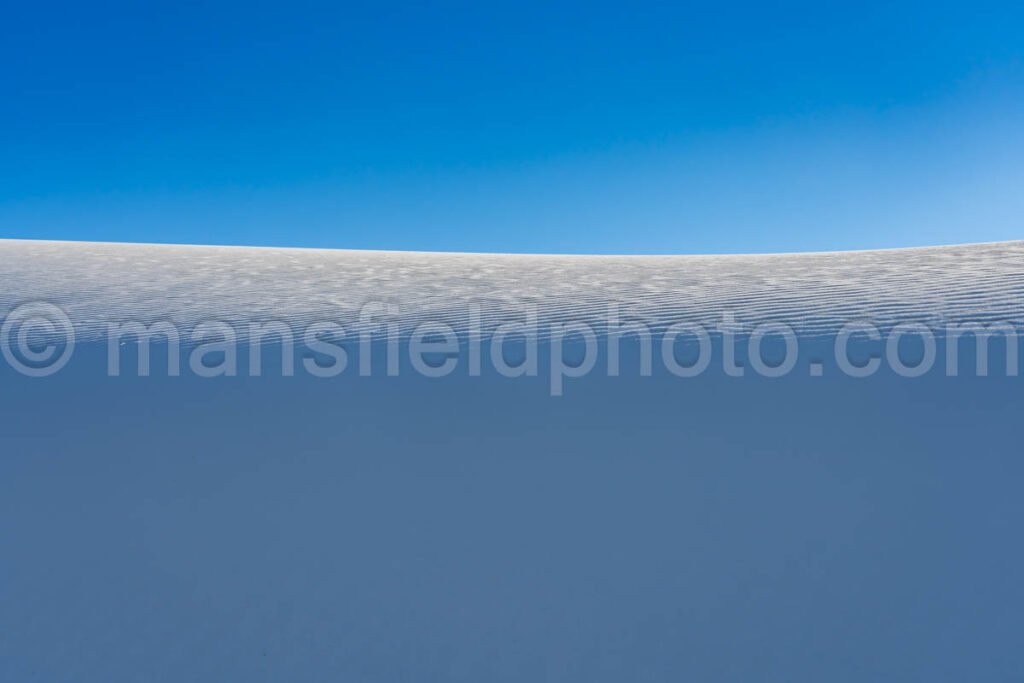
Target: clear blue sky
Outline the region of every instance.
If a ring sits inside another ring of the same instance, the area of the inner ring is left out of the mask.
[[[1024,14],[1023,3],[822,3],[467,3],[463,4],[311,3],[218,3],[7,3],[0,21],[0,237],[429,250],[613,253],[765,252],[905,246],[1022,238],[1024,234]]]

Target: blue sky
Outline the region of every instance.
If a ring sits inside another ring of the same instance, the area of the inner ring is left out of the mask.
[[[17,3],[5,8],[0,34],[0,237],[460,251],[617,253],[730,253],[872,248],[1024,238],[1024,6],[1020,3],[850,3],[843,9],[824,3],[507,4],[259,3],[203,4]]]

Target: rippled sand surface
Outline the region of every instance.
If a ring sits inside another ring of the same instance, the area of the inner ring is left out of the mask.
[[[585,321],[599,330],[614,305],[620,317],[643,321],[655,330],[683,320],[714,326],[729,312],[741,323],[785,322],[802,335],[829,334],[851,320],[869,320],[881,327],[908,320],[940,325],[946,322],[1024,322],[1024,242],[862,252],[733,256],[585,256],[464,254],[18,241],[0,241],[0,314],[26,301],[44,300],[64,308],[82,339],[103,334],[106,322],[167,320],[185,325],[212,320],[240,323],[256,320],[279,320],[295,326],[329,319],[359,330],[361,307],[370,302],[396,307],[395,322],[406,332],[423,320],[442,321],[463,333],[470,323],[470,307],[479,306],[483,330],[507,320],[521,320],[525,309],[535,307],[540,326],[557,321]]]

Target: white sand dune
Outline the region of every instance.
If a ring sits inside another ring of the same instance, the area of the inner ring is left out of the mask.
[[[907,320],[940,326],[946,322],[1024,322],[1024,242],[897,250],[787,255],[714,256],[596,256],[500,255],[79,243],[0,240],[0,314],[27,300],[46,300],[63,308],[75,323],[80,338],[101,337],[108,321],[165,319],[185,326],[214,319],[233,323],[272,319],[298,326],[310,321],[334,320],[358,331],[360,307],[371,301],[398,305],[397,323],[406,332],[420,320],[442,321],[464,332],[471,303],[482,307],[483,328],[503,321],[521,319],[525,306],[536,305],[540,325],[553,321],[582,321],[601,329],[611,303],[619,306],[620,315],[659,329],[681,320],[715,326],[727,311],[744,323],[785,322],[804,335],[826,334],[853,320],[870,320],[881,328]]]
[[[386,375],[198,377],[192,373],[107,376],[103,334],[106,322],[171,320],[185,326],[204,321],[339,321],[357,330],[361,305],[375,300],[397,304],[403,330],[430,318],[464,331],[467,306],[480,302],[490,324],[520,317],[534,303],[541,321],[591,321],[599,332],[609,304],[657,329],[680,320],[715,325],[723,311],[748,324],[770,320],[790,323],[810,355],[830,349],[829,334],[845,322],[1020,322],[1024,316],[1024,242],[896,251],[772,256],[626,257],[458,255],[0,241],[0,317],[29,301],[47,301],[67,311],[80,338],[73,361],[50,377],[28,377],[0,363],[0,681],[18,683],[156,681],[171,683],[317,681],[573,682],[672,681],[1024,681],[1020,639],[1024,599],[1024,549],[1019,539],[1024,510],[1024,392],[1020,376],[929,373],[911,379],[884,371],[863,379],[804,365],[784,377],[728,377],[716,370],[685,380],[662,369],[641,377],[635,347],[623,353],[621,376],[595,370],[552,399],[546,377]]]

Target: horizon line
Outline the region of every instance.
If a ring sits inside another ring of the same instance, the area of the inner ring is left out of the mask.
[[[734,257],[824,255],[912,251],[1023,243],[1024,239],[945,243],[941,244],[872,248],[766,252],[650,253],[592,253],[570,252],[500,252],[444,250],[388,249],[338,247],[320,247],[288,246],[268,244],[235,244],[99,240],[79,240],[34,238],[0,237],[0,244],[8,242],[23,242],[76,245],[104,245],[117,246],[201,248],[222,249],[253,249],[332,252],[361,252],[371,254],[411,254],[453,256],[565,257],[598,258],[613,258]]]

